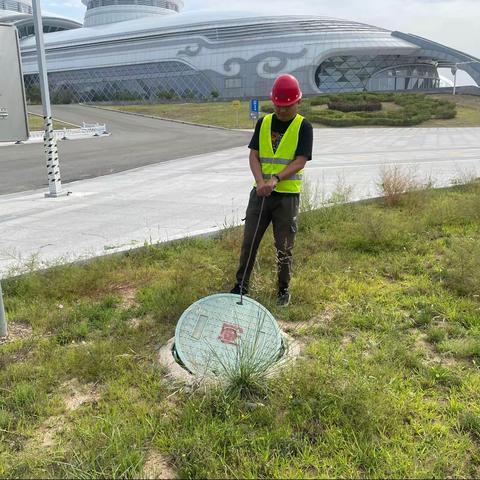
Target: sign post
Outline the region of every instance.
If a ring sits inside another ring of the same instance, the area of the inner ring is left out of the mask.
[[[0,70],[2,73],[0,75],[0,142],[21,141],[27,140],[29,136],[27,113],[23,80],[21,67],[19,43],[16,27],[4,24],[0,24]]]
[[[235,100],[233,101],[232,102],[232,106],[235,110],[236,112],[236,127],[239,128],[239,112],[241,105],[241,104],[240,100]]]
[[[255,124],[259,117],[259,100],[257,99],[251,99],[250,104],[250,117],[252,120],[253,124],[253,128],[255,128]]]
[[[20,141],[27,140],[29,136],[28,127],[28,122],[23,79],[21,65],[18,35],[16,28],[12,25],[0,24],[0,75],[0,142]],[[2,289],[0,280],[0,338],[7,337],[8,331]]]

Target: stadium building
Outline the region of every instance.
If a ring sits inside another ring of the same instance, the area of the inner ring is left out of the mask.
[[[66,19],[45,17],[45,40],[51,91],[73,101],[153,100],[180,98],[242,98],[267,96],[278,73],[290,72],[298,78],[306,95],[335,92],[432,90],[440,86],[439,68],[458,68],[464,70],[480,85],[480,61],[472,56],[417,36],[388,30],[352,21],[316,16],[266,16],[253,13],[197,11],[181,13],[183,0],[82,0],[87,8],[83,27]],[[37,88],[39,83],[35,44],[32,29],[30,0],[0,0],[7,14],[0,21],[13,21],[20,29],[24,75],[27,92]]]
[[[34,24],[32,14],[32,5],[31,0],[0,0],[0,23],[15,24],[18,30],[19,37],[22,38],[34,35]],[[43,29],[45,33],[49,33],[83,27],[81,23],[58,16],[47,15],[43,17]]]

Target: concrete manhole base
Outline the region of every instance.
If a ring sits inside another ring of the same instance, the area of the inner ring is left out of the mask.
[[[220,379],[215,377],[198,376],[191,373],[180,365],[175,358],[173,353],[175,344],[175,338],[171,338],[164,346],[160,348],[158,355],[158,361],[161,367],[167,369],[167,376],[172,380],[190,386],[204,384],[216,384],[220,383]],[[283,332],[282,335],[285,351],[281,359],[271,366],[266,373],[266,376],[273,376],[293,362],[301,355],[301,345],[292,337]]]

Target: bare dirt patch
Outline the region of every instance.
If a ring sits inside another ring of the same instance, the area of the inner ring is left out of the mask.
[[[173,479],[177,478],[175,473],[169,464],[165,456],[154,450],[151,450],[148,454],[141,476],[141,478],[148,480],[160,480]]]
[[[53,447],[56,443],[56,439],[57,435],[61,433],[64,429],[65,423],[63,417],[51,417],[45,421],[39,429],[38,434],[38,446],[42,448],[49,448]]]
[[[344,335],[344,336],[341,341],[340,346],[341,349],[344,350],[352,343],[357,339],[358,334],[353,332],[349,332]],[[364,352],[365,356],[368,352]]]
[[[53,447],[58,443],[57,438],[65,429],[66,422],[64,416],[53,416],[46,419],[36,430],[34,435],[29,439],[25,445],[24,450],[25,454],[35,454],[35,452],[51,449]]]
[[[94,404],[100,400],[100,395],[95,384],[82,384],[76,378],[64,383],[61,388],[64,392],[64,401],[66,409],[71,412],[77,410],[81,405]]]
[[[429,342],[426,334],[416,331],[415,347],[425,355],[427,362],[439,365],[443,365],[447,367],[451,367],[456,365],[457,363],[455,359],[451,357],[443,357],[437,353],[433,345]]]
[[[34,435],[25,445],[25,451],[33,453],[39,450],[50,449],[58,444],[58,437],[68,428],[68,424],[66,415],[58,415],[47,418],[37,429]],[[60,388],[64,396],[64,400],[65,406],[68,412],[73,412],[83,405],[96,403],[101,398],[94,384],[81,384],[76,378],[62,384]]]
[[[140,318],[133,318],[128,322],[130,327],[134,329],[138,329],[141,325],[142,323],[142,319]]]
[[[122,299],[122,308],[128,309],[137,305],[136,298],[137,288],[130,284],[125,284],[121,285],[117,285],[113,287],[115,293],[117,293]]]
[[[301,336],[308,335],[311,331],[313,329],[324,326],[330,324],[333,320],[335,316],[335,310],[331,308],[326,308],[322,313],[314,317],[307,321],[303,322],[297,322],[297,323],[278,320],[277,321],[281,329],[286,333],[290,335],[297,336]]]
[[[13,342],[20,340],[27,339],[33,335],[33,331],[31,326],[23,322],[19,322],[15,323],[8,323],[8,336],[5,338],[0,338],[0,345]]]

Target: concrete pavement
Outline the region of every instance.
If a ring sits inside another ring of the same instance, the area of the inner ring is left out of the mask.
[[[243,217],[252,181],[248,166],[248,150],[245,146],[147,166],[110,175],[70,183],[66,187],[73,192],[71,196],[55,199],[43,198],[44,189],[0,196],[0,275],[14,274],[32,266],[39,268],[56,263],[88,258],[142,246],[145,242],[155,243],[218,230],[226,225],[238,224]],[[315,131],[314,160],[307,165],[307,177],[311,185],[317,187],[323,196],[327,196],[343,184],[352,187],[352,200],[378,196],[377,184],[381,167],[399,164],[420,179],[432,178],[438,186],[450,184],[453,179],[479,173],[480,161],[480,128],[438,129],[379,129],[319,129]]]

